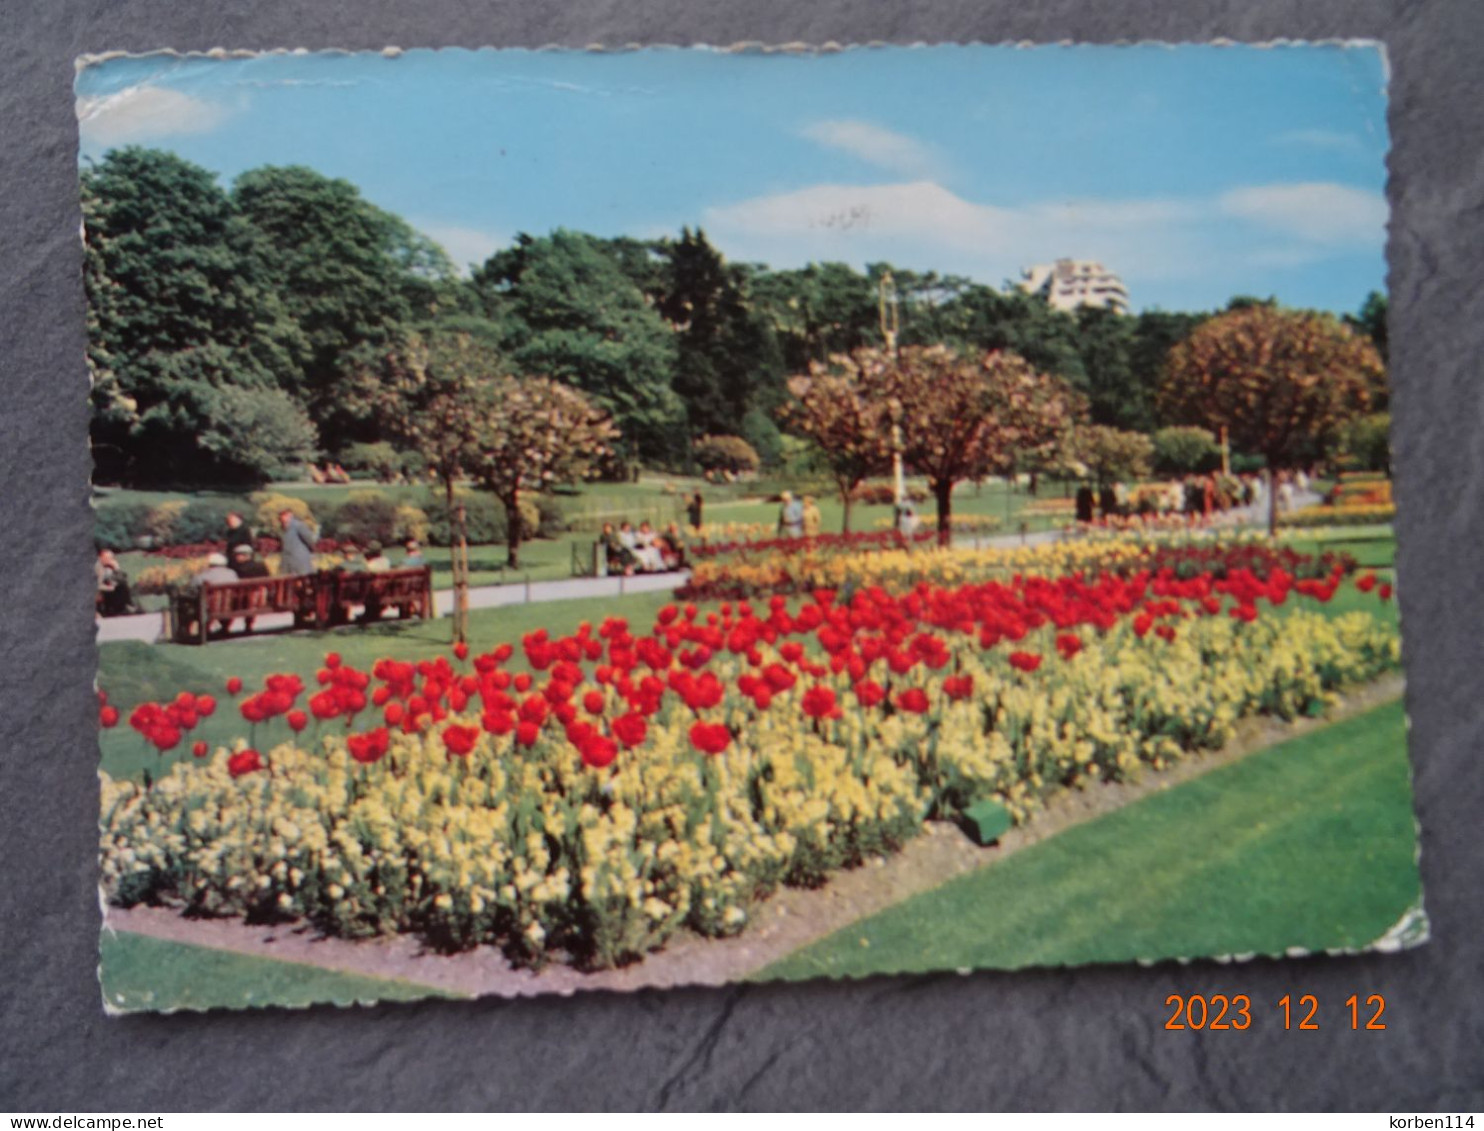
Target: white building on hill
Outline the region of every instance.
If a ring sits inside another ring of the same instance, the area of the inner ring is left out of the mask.
[[[1130,310],[1128,291],[1121,279],[1098,262],[1063,258],[1050,265],[1038,265],[1023,269],[1019,287],[1028,293],[1043,295],[1054,309],[1071,311],[1081,306],[1109,308],[1125,314]]]

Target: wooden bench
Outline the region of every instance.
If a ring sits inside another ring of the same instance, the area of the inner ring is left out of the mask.
[[[364,608],[358,623],[377,621],[387,609],[396,609],[400,618],[429,619],[433,614],[432,570],[428,565],[380,572],[353,572],[335,571],[320,575],[326,594],[323,607],[328,623],[332,625],[349,623],[352,608],[358,605]]]
[[[430,566],[373,573],[352,573],[335,571],[210,583],[172,596],[167,613],[166,637],[178,643],[206,644],[213,624],[228,625],[237,618],[249,621],[271,613],[292,613],[295,628],[326,628],[349,622],[352,607],[363,606],[362,623],[378,619],[387,608],[396,608],[400,616],[426,619],[434,615]]]

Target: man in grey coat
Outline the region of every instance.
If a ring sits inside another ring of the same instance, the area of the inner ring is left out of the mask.
[[[280,570],[281,575],[309,574],[315,571],[313,557],[316,538],[313,531],[290,510],[286,509],[279,514],[280,523],[283,531]]]

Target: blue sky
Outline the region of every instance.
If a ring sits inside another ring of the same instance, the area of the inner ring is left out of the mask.
[[[1385,281],[1385,66],[1379,48],[1332,45],[1263,47],[966,47],[864,48],[826,54],[794,55],[667,49],[616,53],[453,50],[222,58],[155,56],[113,59],[84,68],[76,81],[83,158],[129,143],[167,148],[218,173],[224,183],[256,165],[303,164],[355,183],[366,197],[438,240],[460,265],[481,260],[521,231],[540,235],[560,226],[606,235],[651,236],[700,225],[728,257],[785,268],[828,259],[958,273],[998,287],[1026,266],[1060,257],[1099,259],[1124,277],[1135,308],[1209,309],[1237,294],[1275,295],[1288,305],[1352,312]]]

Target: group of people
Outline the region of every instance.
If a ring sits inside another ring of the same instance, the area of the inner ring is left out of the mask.
[[[780,507],[777,529],[781,538],[813,538],[819,536],[822,526],[822,516],[815,497],[808,495],[797,497],[785,489],[780,496]]]
[[[197,590],[207,584],[220,584],[272,576],[268,563],[259,556],[255,539],[243,516],[236,511],[227,513],[223,550],[207,554],[205,568],[190,578],[190,587]],[[104,618],[141,613],[132,595],[129,580],[112,549],[99,548],[95,565],[97,589],[96,612]],[[281,551],[278,573],[284,576],[315,573],[316,529],[287,508],[279,513]],[[384,573],[394,567],[379,541],[368,542],[363,553],[353,541],[342,544],[342,569]],[[426,564],[419,541],[409,537],[404,544],[406,554],[399,568],[411,568]]]
[[[656,532],[648,521],[642,521],[636,530],[629,521],[623,521],[616,530],[612,523],[605,523],[599,541],[600,550],[608,573],[630,576],[636,573],[667,572],[684,568],[686,564],[685,541],[677,523],[670,523],[663,533]]]
[[[327,463],[323,469],[313,464],[309,465],[308,471],[311,481],[317,484],[348,484],[352,482],[350,474],[338,463]]]

